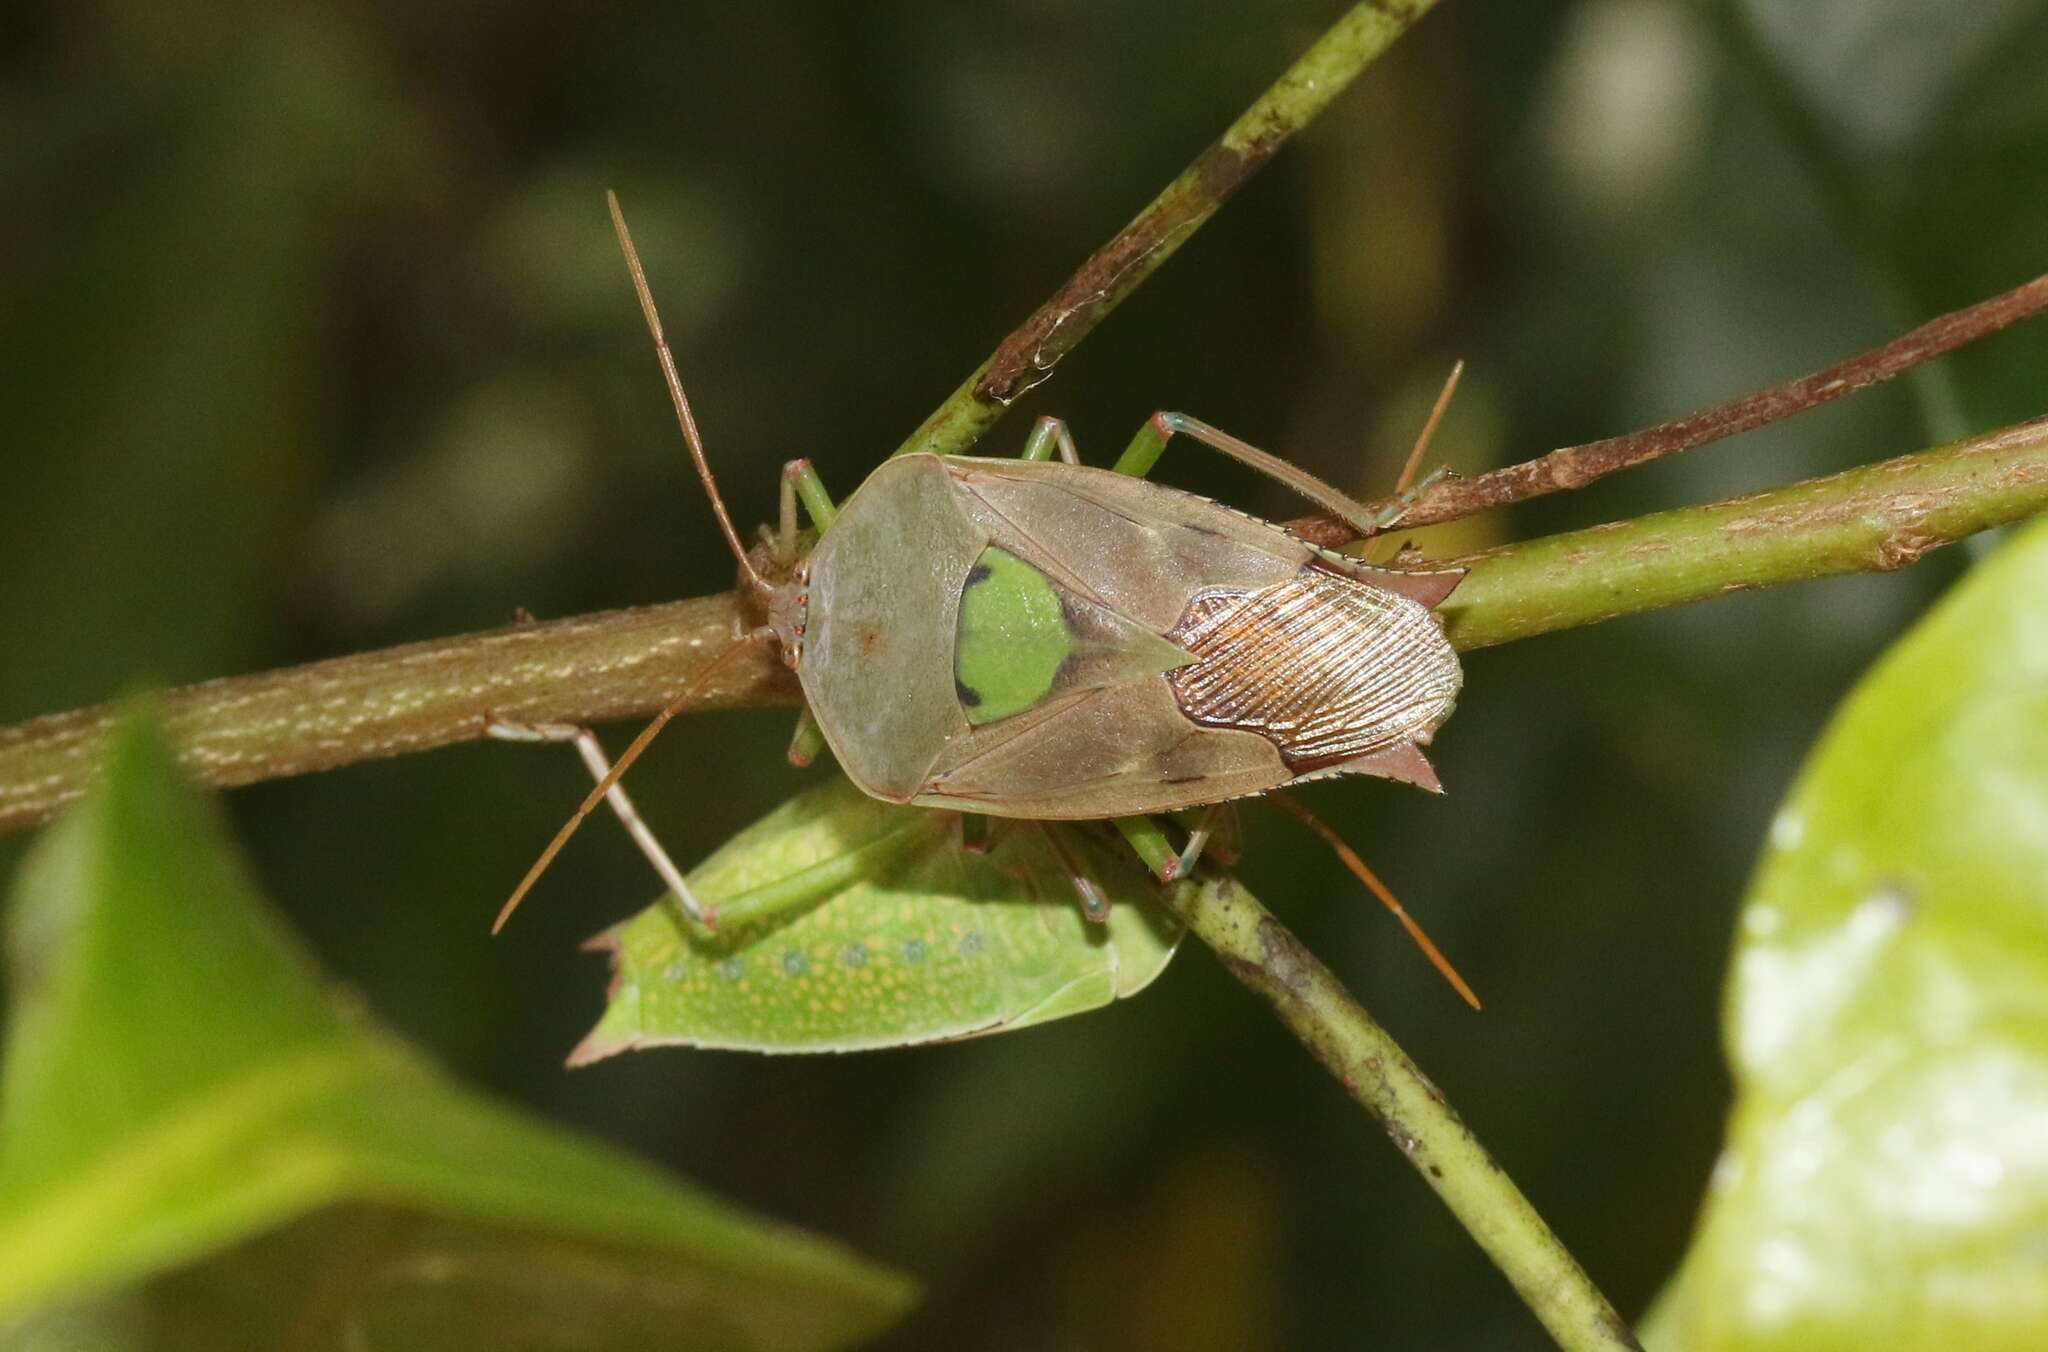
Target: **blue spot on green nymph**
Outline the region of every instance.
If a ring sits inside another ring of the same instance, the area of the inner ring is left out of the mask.
[[[914,964],[922,961],[926,954],[926,945],[922,940],[913,938],[905,942],[902,952],[905,961]]]
[[[783,955],[782,966],[785,973],[791,976],[798,976],[803,974],[808,966],[808,961],[804,954],[795,950],[790,950]]]
[[[969,573],[961,598],[955,649],[956,683],[964,712],[972,725],[984,725],[1028,709],[1046,697],[1076,644],[1057,590],[1040,571],[1008,552],[990,545]]]

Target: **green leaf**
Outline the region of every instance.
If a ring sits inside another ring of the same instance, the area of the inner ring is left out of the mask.
[[[961,848],[951,814],[881,804],[838,776],[784,804],[742,831],[689,875],[692,889],[721,916],[719,933],[710,936],[683,919],[668,896],[593,942],[611,953],[614,975],[607,1010],[571,1060],[579,1064],[622,1050],[673,1044],[782,1052],[868,1050],[1010,1030],[1102,1006],[1145,987],[1163,970],[1180,938],[1180,926],[1157,900],[1157,884],[1105,828],[997,822],[992,849],[980,855]],[[1082,917],[1063,852],[1112,902],[1108,923],[1093,926]]]
[[[85,802],[44,837],[22,870],[7,932],[13,1005],[0,1098],[0,1329],[52,1347],[305,1347],[436,1347],[810,1349],[841,1346],[888,1325],[912,1300],[909,1283],[826,1242],[748,1216],[616,1151],[532,1121],[457,1087],[328,988],[251,889],[210,806],[180,782],[171,754],[145,718],[129,719],[113,737],[103,779]]]
[[[1778,817],[1742,916],[1727,1018],[1739,1098],[1696,1241],[1656,1322],[1663,1347],[1688,1349],[2030,1349],[2048,1346],[2048,521],[2039,522],[1978,569],[1869,674],[1842,708]]]

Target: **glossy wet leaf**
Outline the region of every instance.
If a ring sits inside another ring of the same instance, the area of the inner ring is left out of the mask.
[[[1157,900],[1157,885],[1106,827],[1059,827],[1061,847],[1112,902],[1108,923],[1094,926],[1081,916],[1070,874],[1042,828],[1032,823],[995,822],[988,853],[961,849],[951,814],[884,805],[836,777],[786,803],[738,834],[689,876],[693,888],[722,917],[718,934],[708,936],[684,920],[667,897],[595,941],[613,955],[614,978],[606,1013],[574,1058],[581,1062],[631,1048],[670,1044],[776,1051],[843,1051],[897,1046],[1020,1028],[1099,1007],[1143,988],[1163,970],[1181,936],[1178,924]],[[804,902],[758,921],[745,918],[764,902]]]
[[[45,1348],[638,1348],[650,1346],[798,1350],[842,1346],[884,1326],[909,1303],[909,1283],[826,1242],[750,1217],[626,1156],[489,1103],[449,1081],[320,981],[242,875],[211,808],[180,782],[168,752],[148,727],[132,721],[116,736],[101,785],[41,840],[24,868],[7,920],[11,1012],[0,1100],[0,1337]]]
[[[2048,1346],[2048,522],[2041,522],[1976,570],[1866,677],[1840,711],[1779,815],[1743,913],[1727,1019],[1739,1097],[1698,1236],[1658,1325],[1669,1349],[2032,1349]]]

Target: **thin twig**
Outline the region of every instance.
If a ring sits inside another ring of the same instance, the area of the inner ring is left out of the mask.
[[[1979,437],[1755,494],[1523,542],[1458,561],[1472,571],[1440,609],[1453,645],[1464,651],[1744,590],[1842,574],[1896,570],[1976,532],[2048,511],[2048,417]]]
[[[1607,475],[1763,426],[1880,383],[2048,308],[2048,274],[1992,298],[1936,318],[1887,343],[1815,372],[1698,412],[1615,437],[1556,450],[1534,459],[1468,478],[1447,477],[1417,497],[1392,529],[1405,529],[1461,518],[1562,490],[1581,487]],[[1348,524],[1328,517],[1312,517],[1289,523],[1290,528],[1319,544],[1336,545],[1358,536]],[[1368,510],[1380,511],[1398,505],[1395,497],[1367,504]]]
[[[2048,509],[2048,418],[1952,445],[1741,498],[1515,544],[1464,561],[1473,571],[1442,609],[1453,644],[1467,650],[1750,588],[1839,574],[1894,569],[1970,534]],[[481,738],[490,716],[516,722],[594,722],[653,713],[750,627],[736,597],[722,595],[446,639],[185,687],[161,697],[188,769],[203,782],[227,787],[325,769]],[[112,707],[102,705],[0,727],[0,832],[41,823],[81,791]],[[687,706],[691,710],[798,703],[794,680],[766,645],[754,645]]]
[[[894,453],[966,451],[1024,393],[1049,378],[1056,363],[1204,224],[1227,198],[1269,162],[1293,134],[1305,127],[1365,68],[1435,5],[1436,0],[1367,0],[1352,7],[1173,182],[1111,240],[1095,252],[1055,294],[996,348]]]
[[[1210,877],[1172,889],[1168,902],[1241,982],[1266,999],[1289,1029],[1379,1122],[1395,1146],[1442,1199],[1564,1349],[1639,1349],[1628,1327],[1504,1170],[1500,1169],[1434,1084],[1316,957],[1240,884],[1226,877]],[[1156,870],[1168,857],[1145,860]]]

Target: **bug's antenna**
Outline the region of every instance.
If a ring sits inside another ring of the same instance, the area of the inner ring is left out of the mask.
[[[1460,380],[1465,364],[1462,359],[1457,358],[1406,460],[1393,490],[1396,497],[1406,493],[1412,484],[1428,447],[1446,411]],[[1375,538],[1366,551],[1365,558],[1368,563],[1372,562],[1380,541],[1389,537],[1382,535]]]
[[[748,642],[744,639],[727,648],[697,673],[636,737],[551,841],[498,913],[490,929],[494,935],[500,931],[527,894],[587,817],[619,781],[627,769],[638,759],[668,722],[681,711],[687,701],[708,678],[733,657],[746,649]]]
[[[1482,1009],[1480,1001],[1472,989],[1390,891],[1355,852],[1333,829],[1287,794],[1273,794],[1272,801],[1299,820],[1328,844],[1350,871],[1366,885],[1398,920],[1436,968],[1474,1010]]]
[[[695,419],[680,379],[640,260],[627,227],[616,193],[607,189],[607,201],[616,232],[686,442],[720,528],[734,554],[749,588],[759,594],[771,591],[771,586],[755,569],[741,543],[713,477]]]
[[[1446,411],[1461,378],[1465,365],[1461,358],[1454,363],[1430,413],[1413,446],[1393,491],[1398,494],[1406,491],[1413,482],[1426,450]]]

